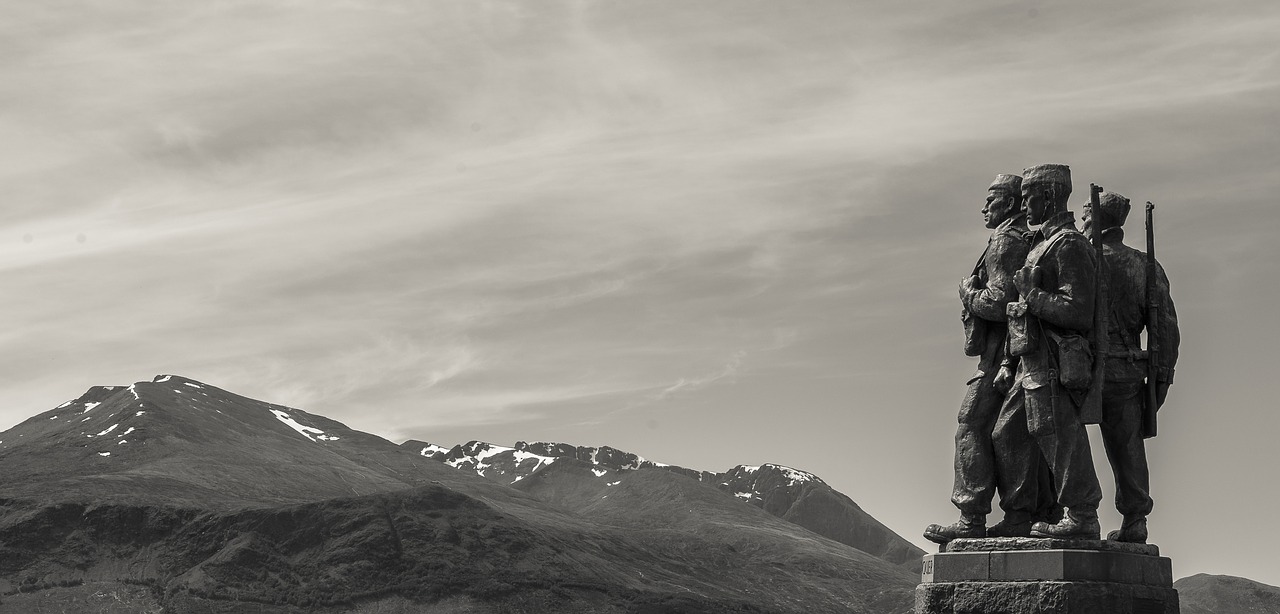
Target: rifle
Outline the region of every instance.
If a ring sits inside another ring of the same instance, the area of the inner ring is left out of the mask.
[[[1157,386],[1159,346],[1158,321],[1159,300],[1157,296],[1157,268],[1155,256],[1153,210],[1155,206],[1148,200],[1145,211],[1147,252],[1146,250],[1146,287],[1147,307],[1146,320],[1147,342],[1147,376],[1141,428],[1143,438],[1155,437],[1157,433],[1157,421],[1158,399]]]
[[[1106,272],[1101,234],[1100,208],[1100,194],[1104,189],[1096,184],[1090,184],[1090,196],[1091,216],[1089,228],[1089,238],[1095,250],[1095,283],[1093,324],[1089,339],[1093,352],[1092,372],[1089,387],[1083,402],[1080,406],[1080,421],[1085,424],[1097,424],[1101,422],[1102,414],[1102,397],[1109,337],[1107,327],[1107,314],[1109,307],[1105,277]]]

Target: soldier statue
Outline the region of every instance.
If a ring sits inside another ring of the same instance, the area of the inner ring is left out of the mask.
[[[960,282],[959,293],[963,307],[961,316],[966,334],[965,354],[979,357],[978,369],[970,379],[960,408],[955,442],[953,503],[960,511],[960,519],[950,526],[931,525],[923,532],[926,538],[942,545],[956,538],[980,538],[989,536],[1014,536],[1008,530],[1011,518],[1017,526],[1019,510],[1009,510],[1004,503],[1010,499],[1002,492],[1001,503],[1007,512],[1005,520],[987,530],[986,522],[997,487],[997,457],[992,441],[992,432],[1007,388],[997,388],[994,381],[1000,366],[1006,357],[1007,307],[1018,295],[1012,278],[1026,261],[1031,237],[1021,197],[1022,178],[1017,175],[999,174],[990,186],[982,212],[987,228],[993,229],[986,248],[974,268],[973,274]],[[1031,525],[1026,521],[1023,536]],[[1015,468],[1020,471],[1035,468]]]
[[[1104,368],[1105,378],[1102,390],[1102,419],[1100,428],[1107,456],[1116,480],[1116,507],[1123,517],[1121,529],[1109,533],[1108,539],[1127,542],[1146,543],[1147,535],[1146,518],[1154,506],[1149,491],[1149,474],[1144,445],[1143,420],[1144,404],[1154,402],[1157,410],[1163,403],[1172,379],[1178,355],[1179,333],[1176,314],[1169,290],[1169,282],[1162,267],[1146,254],[1123,243],[1123,226],[1130,211],[1130,201],[1119,194],[1103,193],[1096,212],[1089,205],[1082,216],[1083,224],[1097,224],[1101,230],[1106,276],[1108,349]],[[1139,343],[1143,328],[1147,328],[1148,339],[1158,339],[1159,350],[1152,365]],[[1143,394],[1146,381],[1154,376],[1154,399],[1148,400]],[[1155,280],[1148,281],[1148,266],[1155,274]]]
[[[1013,381],[1002,406],[992,438],[998,454],[1014,466],[1032,467],[1040,454],[1050,468],[1057,503],[1067,511],[1057,523],[1035,522],[1030,531],[1031,536],[1095,540],[1101,538],[1097,514],[1101,491],[1093,465],[1086,431],[1078,413],[1091,380],[1091,359],[1087,336],[1093,325],[1096,284],[1096,258],[1088,240],[1076,229],[1074,215],[1066,208],[1071,191],[1070,169],[1065,165],[1045,164],[1025,169],[1021,189],[1029,224],[1040,225],[1024,266],[1013,277],[1019,298],[1008,306],[1008,357],[996,377],[996,386]],[[1028,523],[1035,512],[1037,478],[1033,471],[996,472],[1003,492],[1013,501],[1006,508],[1020,509]]]

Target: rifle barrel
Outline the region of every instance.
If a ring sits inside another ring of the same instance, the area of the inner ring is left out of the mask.
[[[1158,386],[1159,343],[1158,324],[1159,299],[1157,295],[1157,265],[1155,257],[1154,226],[1153,212],[1154,204],[1148,201],[1146,205],[1146,236],[1147,242],[1145,287],[1147,303],[1146,325],[1147,331],[1147,364],[1146,401],[1142,418],[1143,437],[1155,437],[1157,432]]]

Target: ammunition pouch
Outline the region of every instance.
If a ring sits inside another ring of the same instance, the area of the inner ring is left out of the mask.
[[[965,336],[964,352],[966,356],[980,356],[986,348],[988,326],[986,321],[974,315],[965,308],[961,313],[961,320],[964,328]]]
[[[1039,327],[1031,325],[1031,320],[1034,316],[1027,315],[1027,304],[1019,301],[1006,305],[1006,313],[1008,317],[1008,347],[1010,356],[1025,356],[1037,350],[1040,346]]]
[[[1066,388],[1076,390],[1083,390],[1088,388],[1092,380],[1093,360],[1092,351],[1088,340],[1083,336],[1075,334],[1067,335],[1054,335],[1058,348],[1058,373],[1061,384]]]

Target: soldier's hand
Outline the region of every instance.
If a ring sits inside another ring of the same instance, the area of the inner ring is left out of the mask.
[[[1038,288],[1043,274],[1042,269],[1038,266],[1025,266],[1014,275],[1014,283],[1019,293],[1019,295],[1025,297],[1029,295],[1031,289]]]
[[[1013,375],[1012,368],[1008,365],[1001,365],[993,381],[993,386],[998,393],[1005,396],[1012,385]]]
[[[961,298],[964,299],[979,289],[980,279],[976,276],[970,276],[962,280],[959,285],[959,293]]]

